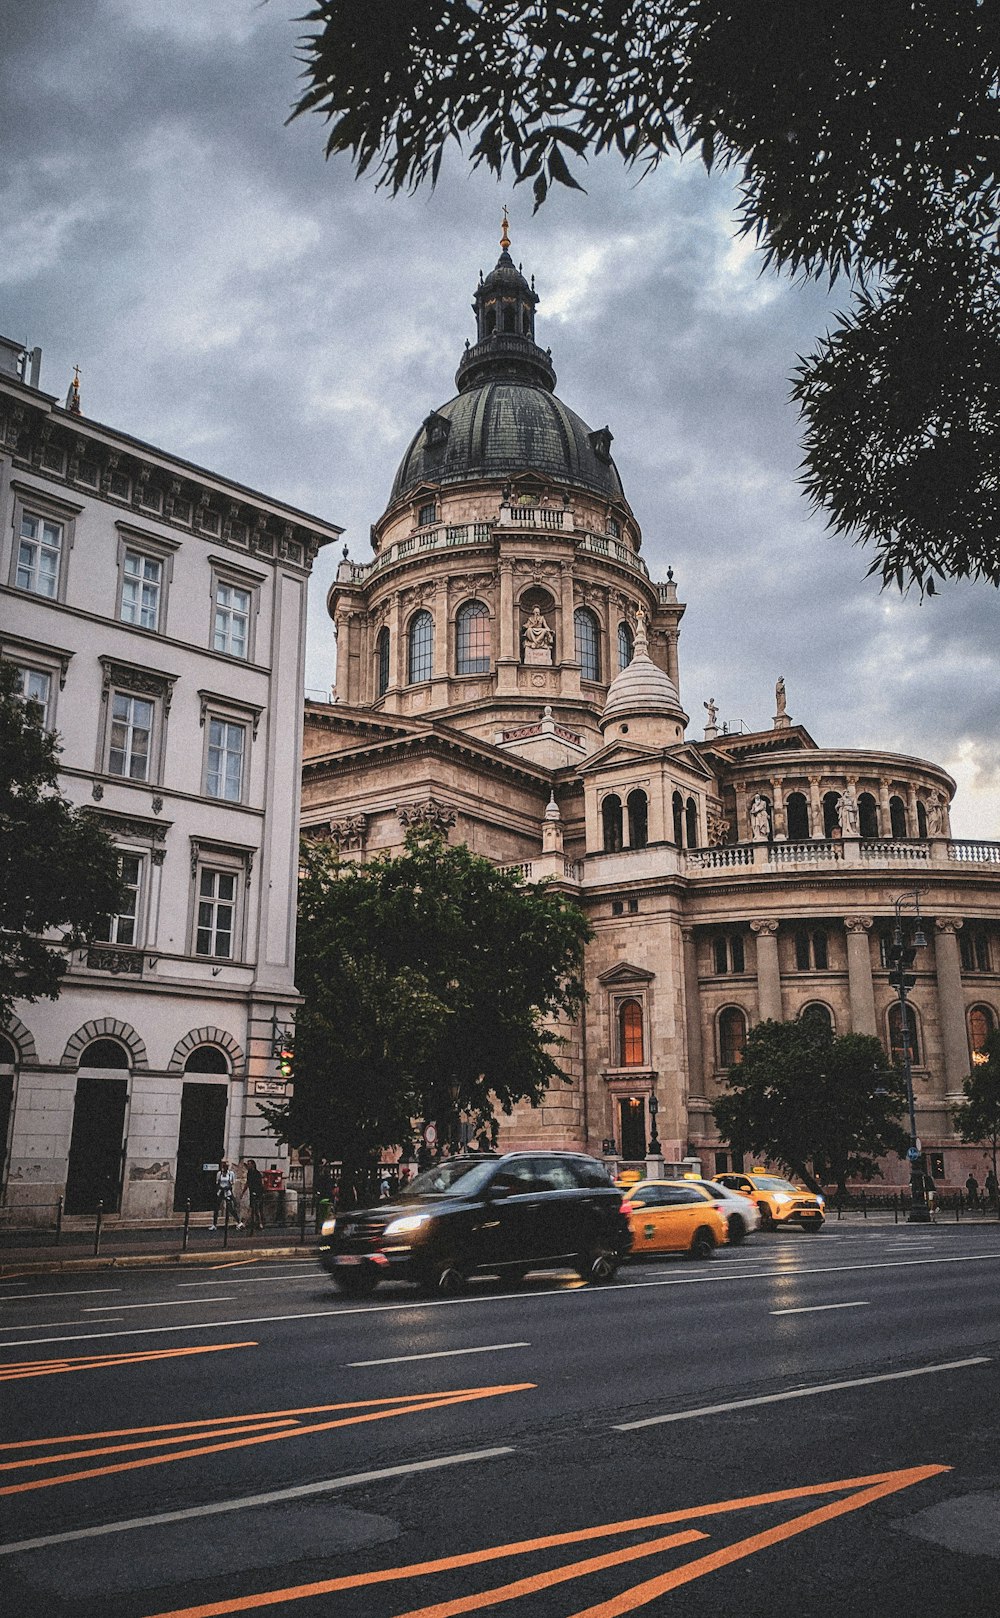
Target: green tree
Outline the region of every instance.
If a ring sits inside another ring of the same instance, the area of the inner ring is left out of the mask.
[[[832,1182],[843,1192],[848,1178],[872,1179],[880,1174],[877,1158],[890,1151],[904,1152],[909,1138],[899,1124],[905,1101],[902,1077],[889,1063],[879,1039],[861,1034],[834,1035],[825,1020],[807,1016],[791,1022],[763,1021],[750,1030],[742,1062],[732,1065],[725,1080],[727,1091],[712,1108],[719,1132],[735,1151],[785,1164],[813,1190]]]
[[[578,187],[587,156],[613,150],[639,169],[694,149],[706,164],[737,173],[740,228],[759,244],[767,264],[808,275],[852,278],[855,306],[798,371],[794,390],[805,419],[804,484],[836,528],[876,547],[871,572],[931,590],[936,576],[978,576],[1000,583],[1000,556],[993,538],[1000,455],[996,428],[1000,365],[1000,288],[997,223],[1000,212],[1000,44],[996,0],[766,0],[488,0],[316,0],[301,44],[306,86],[292,116],[315,110],[327,121],[327,155],[344,153],[393,192],[435,182],[448,144],[464,147],[472,163],[531,185],[537,208],[553,184]]]
[[[997,1176],[998,1153],[1000,1149],[1000,1032],[994,1031],[987,1037],[983,1049],[986,1061],[976,1065],[961,1085],[965,1100],[953,1110],[954,1126],[964,1143],[986,1145],[991,1152],[993,1175]]]
[[[540,1103],[551,1083],[565,1079],[554,1056],[562,1040],[550,1027],[554,1019],[574,1017],[583,1003],[582,951],[590,930],[580,910],[554,891],[530,886],[424,827],[409,832],[402,855],[357,864],[340,861],[328,844],[303,847],[295,976],[304,1000],[296,1021],[294,1097],[265,1111],[279,1137],[362,1171],[382,1149],[412,1142],[415,1123],[435,1121],[445,1139],[462,1116],[470,1119],[476,1132],[496,1140],[498,1109],[508,1115],[516,1102]]]
[[[122,902],[116,849],[91,815],[72,806],[57,790],[58,746],[55,734],[44,730],[39,706],[21,699],[16,668],[0,660],[0,965],[0,1027],[9,1020],[15,1000],[56,999],[67,968],[69,951],[91,941],[100,931],[102,920]]]

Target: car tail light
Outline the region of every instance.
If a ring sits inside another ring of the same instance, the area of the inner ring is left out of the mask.
[[[724,1214],[725,1212],[725,1203],[719,1203],[715,1205],[717,1213]]]
[[[621,1206],[621,1211],[626,1217],[630,1217],[634,1211],[634,1205],[630,1202],[626,1200],[623,1200]]]

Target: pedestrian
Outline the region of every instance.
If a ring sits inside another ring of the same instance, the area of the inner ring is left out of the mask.
[[[211,1229],[216,1231],[221,1216],[228,1210],[230,1215],[236,1222],[238,1230],[243,1228],[235,1195],[235,1173],[226,1159],[222,1159],[216,1177],[216,1194],[214,1219]]]
[[[986,1195],[991,1205],[995,1205],[997,1200],[998,1184],[997,1176],[992,1167],[987,1173],[984,1184]]]
[[[972,1207],[978,1206],[979,1196],[979,1185],[974,1173],[970,1170],[965,1185],[969,1205]]]
[[[254,1159],[247,1159],[246,1164],[246,1187],[249,1199],[249,1228],[251,1233],[255,1230],[263,1231],[265,1225],[264,1216],[264,1191],[263,1178]]]

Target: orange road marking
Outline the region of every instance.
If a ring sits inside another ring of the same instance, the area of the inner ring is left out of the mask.
[[[878,1498],[950,1470],[947,1465],[926,1466],[768,1492],[606,1524],[473,1550],[430,1561],[333,1578],[304,1585],[244,1595],[156,1614],[150,1618],[222,1618],[288,1602],[385,1583],[410,1580],[439,1572],[447,1572],[504,1558],[678,1522],[696,1520],[754,1507],[826,1495],[847,1489],[856,1491],[846,1500],[824,1507],[691,1563],[669,1575],[679,1583],[702,1576],[728,1561],[734,1561],[776,1541],[775,1535],[788,1538],[830,1518],[859,1508]],[[397,1618],[428,1618],[431,1613],[474,1610],[467,1602],[489,1605],[501,1598],[496,1591],[464,1599],[467,1605],[413,1610]],[[618,1609],[606,1603],[573,1618],[611,1618]],[[647,1603],[652,1594],[632,1606]],[[659,1589],[668,1587],[655,1580]]]
[[[124,1454],[131,1451],[149,1449],[181,1442],[195,1442],[208,1437],[219,1440],[231,1437],[236,1433],[292,1427],[303,1430],[290,1421],[272,1421],[267,1422],[241,1423],[237,1428],[228,1428],[224,1425],[218,1425],[212,1433],[192,1432],[187,1439],[175,1433],[159,1438],[145,1438],[129,1444],[101,1447],[54,1454],[38,1455],[25,1459],[0,1462],[0,1471],[16,1471],[92,1458],[109,1454]]]
[[[326,1422],[295,1426],[214,1443],[163,1455],[143,1457],[107,1466],[79,1470],[46,1478],[39,1478],[0,1487],[0,1497],[167,1463],[280,1440],[403,1415],[447,1408],[452,1405],[533,1388],[533,1383],[466,1391],[460,1394],[437,1394],[415,1401],[412,1395],[406,1407],[371,1411]]]
[[[0,1381],[25,1379],[29,1377],[147,1363],[168,1358],[218,1352],[258,1346],[256,1342],[202,1345],[196,1347],[126,1352],[121,1354],[107,1354],[0,1363]]]

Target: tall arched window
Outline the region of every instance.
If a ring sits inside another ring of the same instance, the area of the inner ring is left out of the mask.
[[[876,801],[872,794],[865,792],[860,794],[858,799],[859,827],[861,837],[867,839],[875,839],[879,836],[878,813]]]
[[[719,1065],[725,1069],[742,1062],[746,1044],[747,1022],[744,1013],[738,1007],[726,1007],[720,1013],[718,1023]]]
[[[697,848],[699,842],[697,806],[693,797],[688,797],[685,810],[686,844],[688,848]]]
[[[672,795],[671,805],[672,811],[673,840],[678,848],[683,847],[683,801],[679,792],[675,791]]]
[[[575,655],[581,666],[581,678],[593,681],[599,681],[601,677],[600,660],[600,634],[598,622],[594,614],[588,608],[578,608],[574,614],[575,646]]]
[[[799,1014],[799,1021],[804,1022],[809,1021],[817,1024],[821,1024],[832,1033],[834,1029],[834,1023],[832,1014],[829,1008],[821,1002],[811,1002],[804,1006]]]
[[[434,629],[433,617],[429,611],[421,610],[416,613],[410,623],[408,642],[408,683],[413,684],[428,680],[433,676]]]
[[[82,1069],[127,1069],[129,1065],[129,1054],[121,1044],[111,1039],[98,1039],[87,1046],[81,1054],[78,1065]]]
[[[638,1001],[630,999],[621,1003],[618,1015],[619,1041],[619,1062],[621,1066],[645,1066],[644,1040],[642,1008]]]
[[[376,690],[378,698],[383,696],[388,688],[390,672],[390,634],[387,627],[383,627],[379,632],[376,643]]]
[[[630,847],[635,849],[646,848],[648,841],[648,802],[646,793],[637,788],[628,795],[627,804]]]
[[[184,1073],[201,1073],[228,1074],[230,1070],[230,1062],[225,1052],[216,1045],[203,1045],[195,1048],[188,1056],[184,1064]]]
[[[634,650],[634,637],[630,625],[623,621],[618,625],[618,658],[619,670],[624,670],[632,661]]]
[[[801,841],[810,838],[810,829],[808,805],[805,795],[800,792],[792,792],[786,801],[787,838],[792,841]]]
[[[901,1006],[896,1003],[890,1006],[888,1014],[888,1024],[890,1055],[893,1060],[903,1063],[903,1040]],[[907,1012],[911,1064],[918,1065],[920,1061],[919,1026],[916,1012],[912,1004],[907,1003]]]
[[[908,834],[907,830],[905,806],[903,800],[897,795],[893,795],[889,801],[891,834],[894,839],[904,839]]]
[[[928,835],[927,810],[923,800],[917,799],[917,823],[918,837],[922,839],[926,839]]]
[[[602,801],[601,808],[604,852],[617,852],[622,849],[623,841],[622,805],[619,796],[611,794]]]
[[[828,839],[832,838],[835,832],[839,835],[840,828],[838,806],[840,795],[833,790],[824,794],[823,801],[824,837]]]
[[[485,673],[490,670],[490,628],[489,611],[484,602],[470,601],[460,607],[456,616],[456,671],[459,675]]]
[[[971,1063],[975,1066],[984,1064],[988,1059],[985,1050],[986,1043],[989,1037],[996,1029],[996,1017],[991,1007],[984,1005],[978,1005],[971,1008],[968,1015],[968,1026]]]

